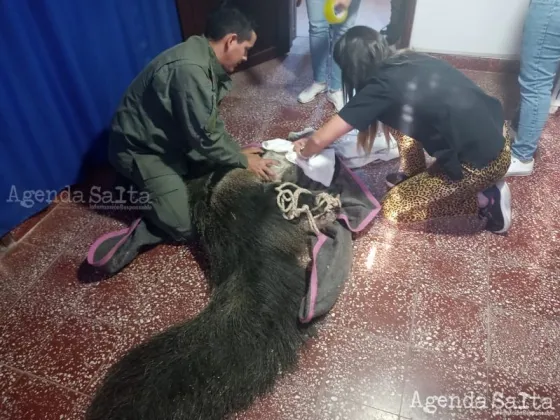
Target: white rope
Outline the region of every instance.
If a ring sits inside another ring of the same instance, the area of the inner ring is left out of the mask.
[[[282,212],[285,219],[292,220],[304,213],[307,215],[311,229],[319,236],[320,232],[318,228],[315,220],[326,213],[336,208],[341,208],[341,203],[339,195],[335,197],[325,192],[319,193],[315,198],[315,207],[311,210],[307,204],[298,208],[300,194],[313,194],[308,190],[289,182],[285,182],[274,190],[278,191],[277,200],[278,207]],[[320,213],[314,216],[313,212],[322,209]],[[294,191],[289,190],[290,186]]]

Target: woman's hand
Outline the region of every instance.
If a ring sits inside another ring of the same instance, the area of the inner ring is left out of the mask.
[[[303,138],[294,142],[294,150],[299,158],[306,160],[309,159],[309,156],[305,156],[303,155],[303,151],[309,139],[307,138]]]

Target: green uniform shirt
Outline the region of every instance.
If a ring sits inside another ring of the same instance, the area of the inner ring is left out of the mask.
[[[186,175],[198,166],[213,166],[218,165],[247,168],[247,157],[241,153],[241,148],[226,131],[218,110],[221,101],[232,88],[232,80],[218,61],[206,37],[192,36],[187,40],[161,53],[135,78],[122,99],[111,125],[109,152],[111,163],[126,171],[138,170],[143,180],[169,174]]]

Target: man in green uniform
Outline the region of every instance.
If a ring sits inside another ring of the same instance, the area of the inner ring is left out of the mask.
[[[143,247],[157,244],[168,239],[180,242],[188,241],[194,236],[188,205],[188,191],[182,179],[196,176],[219,167],[232,167],[245,168],[265,179],[275,175],[269,167],[276,162],[260,158],[260,149],[252,148],[242,149],[226,131],[218,110],[219,104],[233,86],[229,75],[246,57],[256,40],[256,34],[250,21],[236,9],[222,8],[209,17],[205,36],[195,36],[161,53],[135,78],[123,97],[112,122],[109,143],[109,160],[119,173],[134,183],[144,195],[149,194],[149,209],[127,229],[106,234],[93,244],[88,255],[88,262],[113,275],[133,260]]]

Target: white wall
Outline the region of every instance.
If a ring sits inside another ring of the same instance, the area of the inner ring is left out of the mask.
[[[411,47],[419,51],[483,57],[510,58],[518,58],[524,19],[530,0],[417,0],[417,4],[411,39]]]

